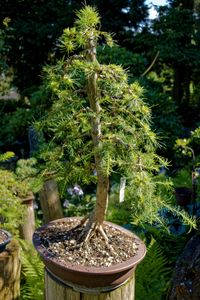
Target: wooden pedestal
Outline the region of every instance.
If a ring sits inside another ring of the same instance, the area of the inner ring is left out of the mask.
[[[45,300],[134,300],[135,282],[135,277],[134,275],[123,285],[119,287],[114,290],[108,292],[104,292],[98,293],[98,291],[92,293],[75,291],[73,288],[66,285],[54,278],[45,270]]]

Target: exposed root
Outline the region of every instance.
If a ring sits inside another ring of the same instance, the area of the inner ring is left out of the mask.
[[[108,238],[106,234],[101,225],[100,225],[97,229],[103,237],[106,242],[108,243]]]
[[[114,255],[115,253],[115,251],[114,251],[112,246],[109,244],[109,240],[102,226],[97,222],[93,222],[89,219],[91,218],[83,218],[77,227],[82,227],[87,221],[87,223],[80,234],[79,237],[80,246],[85,247],[83,246],[87,246],[87,244],[91,239],[93,236],[97,234],[97,232],[101,235],[104,240],[107,247]]]
[[[95,233],[97,225],[96,223],[90,222],[89,219],[86,225],[82,231],[79,237],[80,240],[83,240],[84,243],[87,243]]]
[[[87,221],[89,218],[89,216],[87,216],[81,219],[81,220],[75,228],[75,229],[78,228],[82,227]]]

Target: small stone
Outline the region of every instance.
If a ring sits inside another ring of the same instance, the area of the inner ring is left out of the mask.
[[[68,242],[72,245],[75,245],[76,243],[77,242],[73,239]]]
[[[81,228],[72,230],[72,228],[79,224],[72,219],[71,224],[67,224],[64,222],[50,228],[46,233],[46,235],[43,239],[43,244],[46,249],[53,255],[58,258],[64,262],[70,262],[76,265],[80,265],[98,267],[107,267],[125,261],[136,253],[137,246],[134,241],[130,236],[126,236],[120,232],[120,231],[109,226],[105,226],[104,229],[109,239],[109,243],[111,246],[113,251],[106,245],[105,241],[100,234],[93,236],[86,246],[82,247],[77,243],[77,239],[82,229]]]

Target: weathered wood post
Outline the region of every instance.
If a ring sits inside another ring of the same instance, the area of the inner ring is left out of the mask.
[[[43,187],[39,193],[40,203],[42,209],[43,215],[43,219],[44,223],[48,223],[50,221],[57,219],[64,217],[63,216],[62,208],[60,202],[58,190],[56,181],[55,181],[51,175],[49,179],[48,177],[44,183]],[[29,143],[30,151],[30,155],[35,152],[38,148],[39,140],[39,135],[35,127],[34,126],[30,126],[28,132]]]
[[[25,209],[25,218],[23,223],[20,227],[20,236],[25,240],[31,243],[32,243],[32,240],[33,234],[35,230],[35,222],[34,203],[34,197],[33,193],[30,193],[26,198],[22,199],[22,205],[24,205]]]
[[[63,214],[61,205],[56,181],[52,178],[45,180],[43,187],[39,193],[40,202],[43,214],[43,223],[47,223],[53,220],[62,218]]]
[[[53,300],[57,299],[62,300],[134,300],[135,298],[135,274],[124,284],[121,286],[111,291],[103,292],[98,292],[98,290],[95,292],[90,293],[82,291],[77,291],[67,285],[56,279],[52,277],[46,269],[45,271],[45,300]]]
[[[0,253],[0,299],[3,300],[16,300],[20,299],[20,277],[21,267],[20,252],[20,248],[18,242],[14,240],[12,240],[7,246],[5,250],[4,251]]]

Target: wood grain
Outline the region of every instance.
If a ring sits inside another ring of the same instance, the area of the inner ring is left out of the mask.
[[[45,272],[45,300],[134,300],[135,286],[135,278],[134,274],[133,277],[128,280],[125,284],[112,291],[106,292],[96,293],[86,293],[75,291],[70,287],[62,283],[55,279],[55,281],[52,277],[46,270]]]

